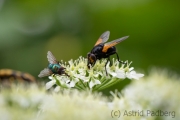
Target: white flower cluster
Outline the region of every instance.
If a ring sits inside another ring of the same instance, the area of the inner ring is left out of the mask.
[[[119,61],[118,61],[114,59],[112,60],[112,64],[111,66],[109,61],[106,67],[108,75],[106,75],[105,66],[106,60],[97,61],[94,67],[93,67],[89,69],[87,67],[87,59],[82,57],[81,57],[76,60],[75,61],[71,60],[67,63],[61,63],[62,66],[66,68],[66,72],[70,77],[63,75],[53,75],[49,76],[50,81],[47,83],[46,84],[46,89],[50,89],[52,86],[56,84],[55,92],[56,91],[57,93],[60,89],[61,88],[74,88],[82,90],[88,89],[95,90],[101,90],[111,86],[122,80],[126,78],[138,80],[140,78],[144,76],[144,74],[140,74],[135,72],[133,67],[130,67],[130,63],[120,65]]]
[[[133,81],[127,86],[124,88],[120,94],[117,90],[116,92],[111,92],[113,96],[103,96],[101,92],[83,91],[68,89],[66,89],[58,93],[53,92],[50,94],[41,86],[35,84],[25,85],[15,85],[10,89],[5,89],[2,87],[0,87],[0,120],[51,120],[49,119],[58,120],[85,120],[83,119],[90,120],[180,120],[180,98],[179,94],[180,88],[180,84],[179,77],[172,75],[174,76],[169,77],[168,73],[160,71],[154,70],[154,72],[146,77],[139,81]]]
[[[100,93],[95,94],[97,93],[92,94],[92,92],[73,90],[67,89],[63,91],[56,94],[57,93],[48,94],[44,87],[39,86],[31,84],[27,86],[19,85],[14,85],[9,89],[5,89],[0,87],[0,120],[55,120],[85,120],[83,119],[90,120],[110,120],[112,117],[109,115],[110,111],[107,105],[105,104],[100,104],[100,102],[106,102],[108,98],[103,97]]]
[[[109,102],[108,104],[111,109],[116,108],[120,109],[123,114],[125,114],[125,111],[131,112],[132,114],[125,115],[124,118],[125,120],[125,116],[129,118],[126,118],[129,119],[133,116],[133,119],[138,119],[134,117],[139,117],[146,120],[148,119],[165,120],[179,120],[180,118],[180,102],[179,104],[180,98],[179,94],[180,88],[180,83],[179,79],[176,75],[170,76],[168,72],[169,71],[153,69],[151,73],[147,77],[143,77],[141,81],[134,81],[123,89],[121,93],[121,96],[117,91],[114,93],[111,92],[114,97],[114,98],[113,102]],[[120,96],[120,98],[118,97],[116,96]]]

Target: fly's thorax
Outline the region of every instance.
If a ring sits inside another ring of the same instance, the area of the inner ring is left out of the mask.
[[[61,66],[59,70],[58,69],[58,74],[61,74],[59,75],[64,74],[65,74],[65,68]]]
[[[59,64],[52,64],[50,63],[48,67],[53,73],[58,73],[58,72],[61,67]]]
[[[117,47],[113,46],[109,48],[106,53],[108,54],[115,53],[116,52],[116,48]]]
[[[91,51],[91,53],[95,54],[99,54],[103,52],[102,51],[104,44],[102,43],[96,46],[94,46],[94,47]]]

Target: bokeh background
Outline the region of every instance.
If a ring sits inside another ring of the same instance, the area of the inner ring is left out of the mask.
[[[128,35],[131,37],[116,46],[121,60],[126,60],[133,61],[132,66],[146,75],[151,67],[165,68],[178,74],[180,73],[180,59],[179,55],[180,39],[180,1],[178,0],[130,0],[98,0],[94,1],[90,0],[17,0],[0,0],[0,69],[7,68],[27,72],[35,76],[36,78],[40,71],[45,68],[48,64],[46,56],[49,49],[52,52],[58,60],[62,60],[67,61],[71,59],[76,59],[80,56],[86,57],[86,53],[90,51],[101,34],[107,30],[111,32],[109,41]],[[126,83],[121,83],[109,89],[122,88]],[[116,57],[115,55],[110,58]]]

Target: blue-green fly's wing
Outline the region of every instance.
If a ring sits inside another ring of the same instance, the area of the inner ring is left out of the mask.
[[[47,54],[47,58],[49,62],[49,63],[54,64],[58,64],[57,60],[56,59],[53,54],[52,54],[49,50]]]
[[[42,70],[38,76],[39,77],[41,78],[42,77],[48,76],[52,74],[52,71],[47,68],[43,69],[45,70]]]

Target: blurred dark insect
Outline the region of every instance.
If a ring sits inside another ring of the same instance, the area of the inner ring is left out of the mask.
[[[109,38],[110,33],[111,32],[107,31],[103,33],[97,41],[94,46],[92,50],[87,55],[88,61],[87,65],[89,69],[91,65],[92,68],[95,65],[96,61],[101,59],[103,58],[107,58],[107,61],[105,65],[106,74],[107,76],[107,74],[106,66],[108,62],[109,60],[111,64],[110,57],[111,55],[116,54],[117,56],[118,61],[122,63],[124,63],[124,62],[120,60],[118,55],[116,51],[115,45],[121,42],[129,37],[130,36],[126,36],[112,41],[107,43],[105,43]]]
[[[9,86],[14,83],[36,83],[36,79],[30,74],[29,73],[25,73],[23,72],[10,69],[0,69],[0,84],[4,86]]]

